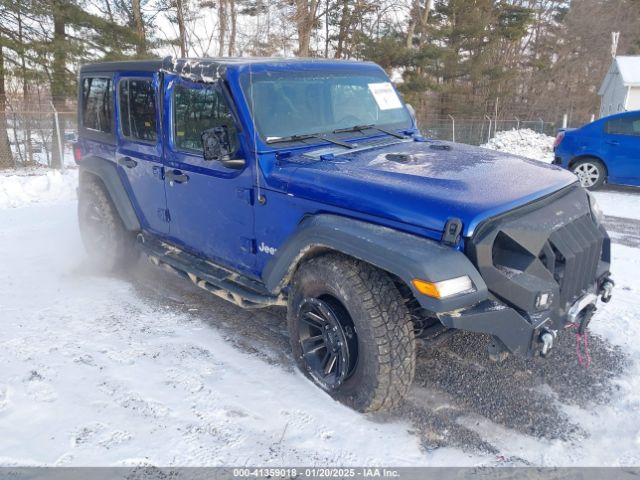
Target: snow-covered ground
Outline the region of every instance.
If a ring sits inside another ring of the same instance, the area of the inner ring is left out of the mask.
[[[423,365],[409,402],[438,405],[425,416],[410,408],[397,415],[360,415],[336,403],[296,372],[288,355],[281,312],[240,310],[168,274],[143,265],[129,278],[99,276],[87,267],[75,220],[75,171],[22,178],[0,177],[0,465],[546,465],[640,465],[640,287],[635,277],[640,267],[640,249],[617,243],[613,245],[613,272],[617,285],[613,301],[597,313],[591,328],[601,346],[594,354],[593,376],[566,377],[573,370],[559,371],[557,385],[524,386],[504,411],[496,410],[494,400],[486,400],[490,414],[479,414],[456,400],[454,390],[442,390],[441,376],[432,391],[423,377],[430,365]],[[580,432],[550,438],[526,433],[537,427],[511,428],[504,418],[514,414],[525,423],[534,423],[549,413],[529,411],[528,395],[544,395],[544,403],[574,423]],[[640,193],[603,191],[596,194],[607,215],[634,219],[640,209]],[[486,366],[475,358],[451,380],[475,388],[472,380],[488,368],[504,372],[503,367]],[[508,382],[518,383],[538,368],[575,362],[575,358],[555,358],[516,371]],[[592,378],[590,389],[607,391],[605,400],[572,400],[571,393]],[[630,364],[613,370],[602,358],[619,348]],[[637,220],[625,220],[627,238],[640,237]],[[459,428],[469,440],[463,446],[449,441]],[[444,356],[445,366],[461,360],[456,353]],[[237,332],[240,324],[249,333]]]
[[[77,169],[68,169],[63,172],[44,168],[19,169],[0,175],[0,208],[20,207],[36,203],[43,203],[48,204],[74,200],[76,195],[75,190],[78,182]]]
[[[424,460],[416,438],[408,434],[409,424],[377,423],[332,401],[297,373],[271,365],[253,355],[238,351],[213,327],[198,318],[165,304],[151,304],[139,295],[132,284],[121,279],[97,276],[86,270],[72,201],[54,205],[0,210],[0,310],[2,314],[0,324],[0,464],[111,465],[152,464],[156,465],[337,464],[387,464],[410,465]],[[224,316],[210,311],[207,318],[224,321]],[[447,454],[440,451],[433,459]]]

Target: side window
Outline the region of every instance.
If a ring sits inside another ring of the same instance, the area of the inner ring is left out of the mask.
[[[605,129],[606,133],[618,135],[640,136],[640,116],[626,116],[610,120],[606,124]]]
[[[174,91],[174,139],[177,149],[202,152],[201,134],[204,130],[219,126],[227,126],[232,146],[237,146],[237,134],[230,110],[221,92],[211,88],[189,88],[178,85]]]
[[[108,133],[112,133],[113,129],[112,120],[112,107],[111,84],[111,79],[107,78],[84,78],[82,82],[82,126],[87,129]]]
[[[155,91],[151,80],[135,79],[124,79],[119,82],[119,98],[120,128],[123,136],[144,141],[155,142],[157,138],[156,117],[156,108]]]

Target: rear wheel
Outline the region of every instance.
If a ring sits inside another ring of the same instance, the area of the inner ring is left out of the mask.
[[[412,383],[415,367],[415,343],[412,324],[404,300],[391,279],[386,273],[369,265],[339,254],[331,254],[315,258],[302,265],[296,273],[289,294],[288,321],[292,351],[300,369],[315,383],[336,399],[360,411],[374,411],[393,407],[403,399]]]
[[[585,158],[574,163],[571,169],[573,173],[577,175],[582,186],[590,190],[594,190],[600,187],[604,182],[606,178],[606,170],[603,164],[600,160],[593,158]]]
[[[88,181],[82,185],[79,191],[78,208],[78,217],[81,237],[91,263],[95,267],[104,271],[113,271],[131,264],[137,260],[139,254],[135,248],[135,235],[131,232],[127,231],[110,198],[102,186],[95,181]]]

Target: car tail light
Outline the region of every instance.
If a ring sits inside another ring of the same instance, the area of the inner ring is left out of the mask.
[[[563,131],[559,132],[558,132],[554,142],[553,147],[554,148],[558,147],[562,141],[565,135],[565,132]]]
[[[75,162],[77,163],[81,160],[82,156],[82,151],[79,145],[77,144],[76,143],[73,147],[73,151],[74,157]]]

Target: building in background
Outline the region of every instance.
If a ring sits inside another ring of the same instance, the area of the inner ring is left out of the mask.
[[[602,117],[621,112],[635,110],[640,110],[640,56],[617,56],[613,60],[598,93],[601,98],[600,118]]]

